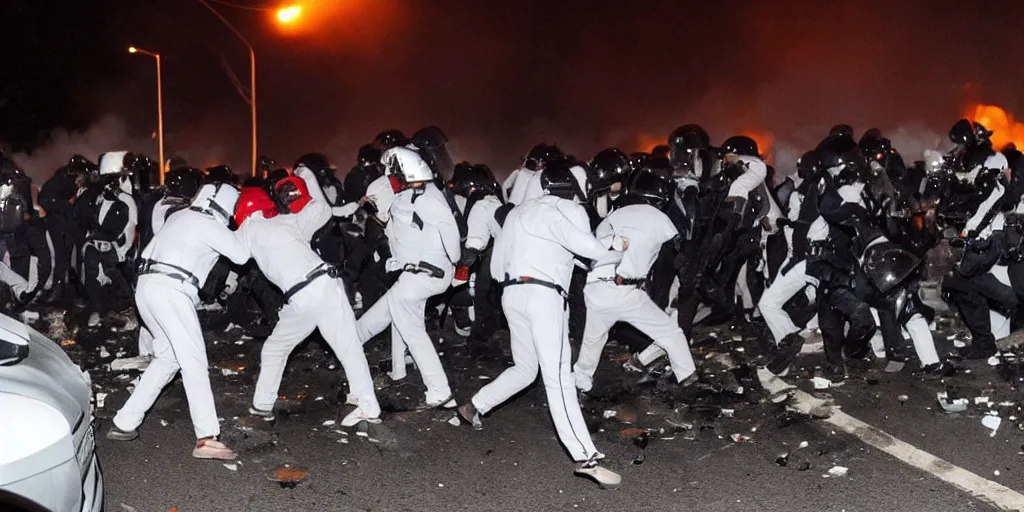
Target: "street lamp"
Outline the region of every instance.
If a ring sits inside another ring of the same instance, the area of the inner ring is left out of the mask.
[[[249,101],[251,108],[252,142],[252,176],[256,176],[258,156],[257,151],[257,114],[256,91],[256,70],[255,53],[253,48],[246,38],[217,11],[204,0],[197,0],[208,9],[230,30],[244,43],[249,50],[250,56],[250,88]]]
[[[159,175],[160,185],[164,184],[165,163],[164,156],[164,145],[162,107],[162,90],[161,61],[160,54],[140,49],[133,46],[128,47],[129,53],[133,54],[137,53],[154,57],[156,62],[157,76],[157,91],[158,113],[158,145],[160,173]]]
[[[283,24],[291,24],[298,20],[302,12],[301,6],[296,5],[280,8],[277,12],[277,20]]]

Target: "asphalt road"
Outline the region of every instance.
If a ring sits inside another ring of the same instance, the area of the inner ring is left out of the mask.
[[[608,465],[624,477],[620,490],[605,490],[572,474],[573,466],[557,441],[546,408],[543,387],[537,384],[484,419],[484,431],[448,424],[453,412],[410,410],[423,393],[414,367],[401,384],[389,381],[386,340],[371,342],[368,355],[385,412],[383,425],[364,438],[324,422],[339,421],[344,413],[344,377],[321,343],[315,341],[299,346],[285,375],[278,419],[271,424],[246,415],[256,374],[260,346],[216,315],[204,315],[211,362],[211,377],[222,421],[222,439],[241,453],[233,470],[220,462],[194,460],[190,455],[194,440],[180,379],[168,387],[132,442],[112,442],[98,436],[98,452],[106,479],[107,511],[422,510],[551,510],[920,511],[996,510],[993,506],[815,419],[790,412],[767,399],[741,361],[757,350],[748,340],[724,344],[699,339],[694,351],[706,378],[698,389],[680,393],[666,382],[640,387],[615,359],[626,351],[610,344],[598,375],[594,396],[583,404],[597,447],[608,455]],[[1019,465],[1024,437],[1004,411],[1003,425],[993,438],[980,422],[979,407],[955,416],[938,411],[934,393],[950,385],[971,398],[985,393],[1002,402],[1018,393],[983,362],[947,383],[876,370],[826,392],[844,411],[963,468],[1019,491],[1024,491]],[[72,332],[78,343],[67,348],[71,357],[92,373],[96,391],[110,393],[97,411],[99,432],[104,434],[116,409],[127,397],[128,378],[103,369],[120,349],[133,356],[134,333]],[[447,332],[434,334],[458,398],[465,399],[508,364],[507,333],[501,333],[483,355],[470,357],[458,338]],[[276,468],[287,465],[307,471],[306,479],[290,488],[268,479]],[[809,390],[807,376],[796,371],[790,381]],[[849,469],[844,476],[826,476],[835,465]],[[802,358],[801,365],[813,367],[815,357]],[[732,334],[719,328],[719,339]],[[99,358],[101,345],[110,355]]]

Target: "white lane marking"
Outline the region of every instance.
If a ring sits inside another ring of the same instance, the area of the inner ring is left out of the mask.
[[[815,397],[794,387],[761,368],[758,372],[758,376],[763,386],[773,396],[780,397],[787,394],[791,397],[790,408],[798,412],[818,417],[829,415],[824,421],[847,433],[855,436],[865,443],[894,457],[907,464],[922,470],[1002,510],[1024,510],[1024,495],[998,483],[991,481],[902,441],[883,431],[832,407],[829,402]]]

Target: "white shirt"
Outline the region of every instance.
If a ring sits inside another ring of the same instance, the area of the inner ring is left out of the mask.
[[[495,218],[495,211],[503,205],[495,195],[488,195],[474,203],[467,219],[467,237],[465,243],[466,248],[481,250],[485,248],[492,237],[496,237],[501,232],[501,227]]]
[[[249,251],[232,231],[218,219],[208,214],[186,209],[176,213],[168,219],[142,252],[143,259],[174,265],[190,271],[200,282],[200,288],[221,254],[236,264],[244,264],[250,257]],[[166,271],[173,273],[174,269],[157,265],[152,268],[160,272]]]
[[[454,268],[453,264],[461,259],[461,239],[457,223],[449,205],[442,192],[432,183],[425,183],[419,188],[407,188],[396,195],[389,212],[391,220],[386,227],[386,231],[392,256],[387,265],[388,270],[397,270],[408,264],[416,264],[426,262],[447,272]]]
[[[549,195],[544,195],[513,208],[508,214],[492,260],[492,271],[494,260],[498,261],[501,271],[495,274],[495,278],[501,280],[507,275],[512,279],[527,277],[554,283],[568,290],[574,263],[574,254],[597,261],[607,260],[609,250],[589,231],[589,221],[585,210],[574,202]]]
[[[606,247],[621,248],[623,238],[628,241],[628,248],[623,252],[622,261],[615,266],[609,265],[596,267],[588,277],[588,282],[612,278],[617,275],[627,279],[646,278],[664,243],[674,238],[679,232],[666,214],[654,207],[646,204],[633,204],[615,210],[604,219],[596,229],[596,237]]]
[[[747,198],[749,193],[764,183],[767,173],[767,167],[761,159],[744,155],[739,155],[739,161],[745,170],[741,175],[736,178],[730,186],[728,194],[729,197],[738,197]]]

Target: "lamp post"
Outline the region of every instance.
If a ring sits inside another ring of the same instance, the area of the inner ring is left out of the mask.
[[[133,54],[137,53],[154,57],[156,62],[157,78],[158,127],[158,145],[160,172],[159,176],[160,186],[164,184],[165,165],[164,154],[164,145],[162,107],[162,87],[161,64],[161,57],[159,53],[151,52],[131,46],[128,51]]]
[[[245,44],[249,51],[250,55],[250,82],[249,101],[251,109],[252,147],[252,166],[251,170],[252,176],[256,176],[257,169],[258,153],[257,139],[258,135],[257,126],[256,78],[256,66],[255,53],[253,48],[246,38],[217,11],[204,0],[197,0],[208,9]]]

